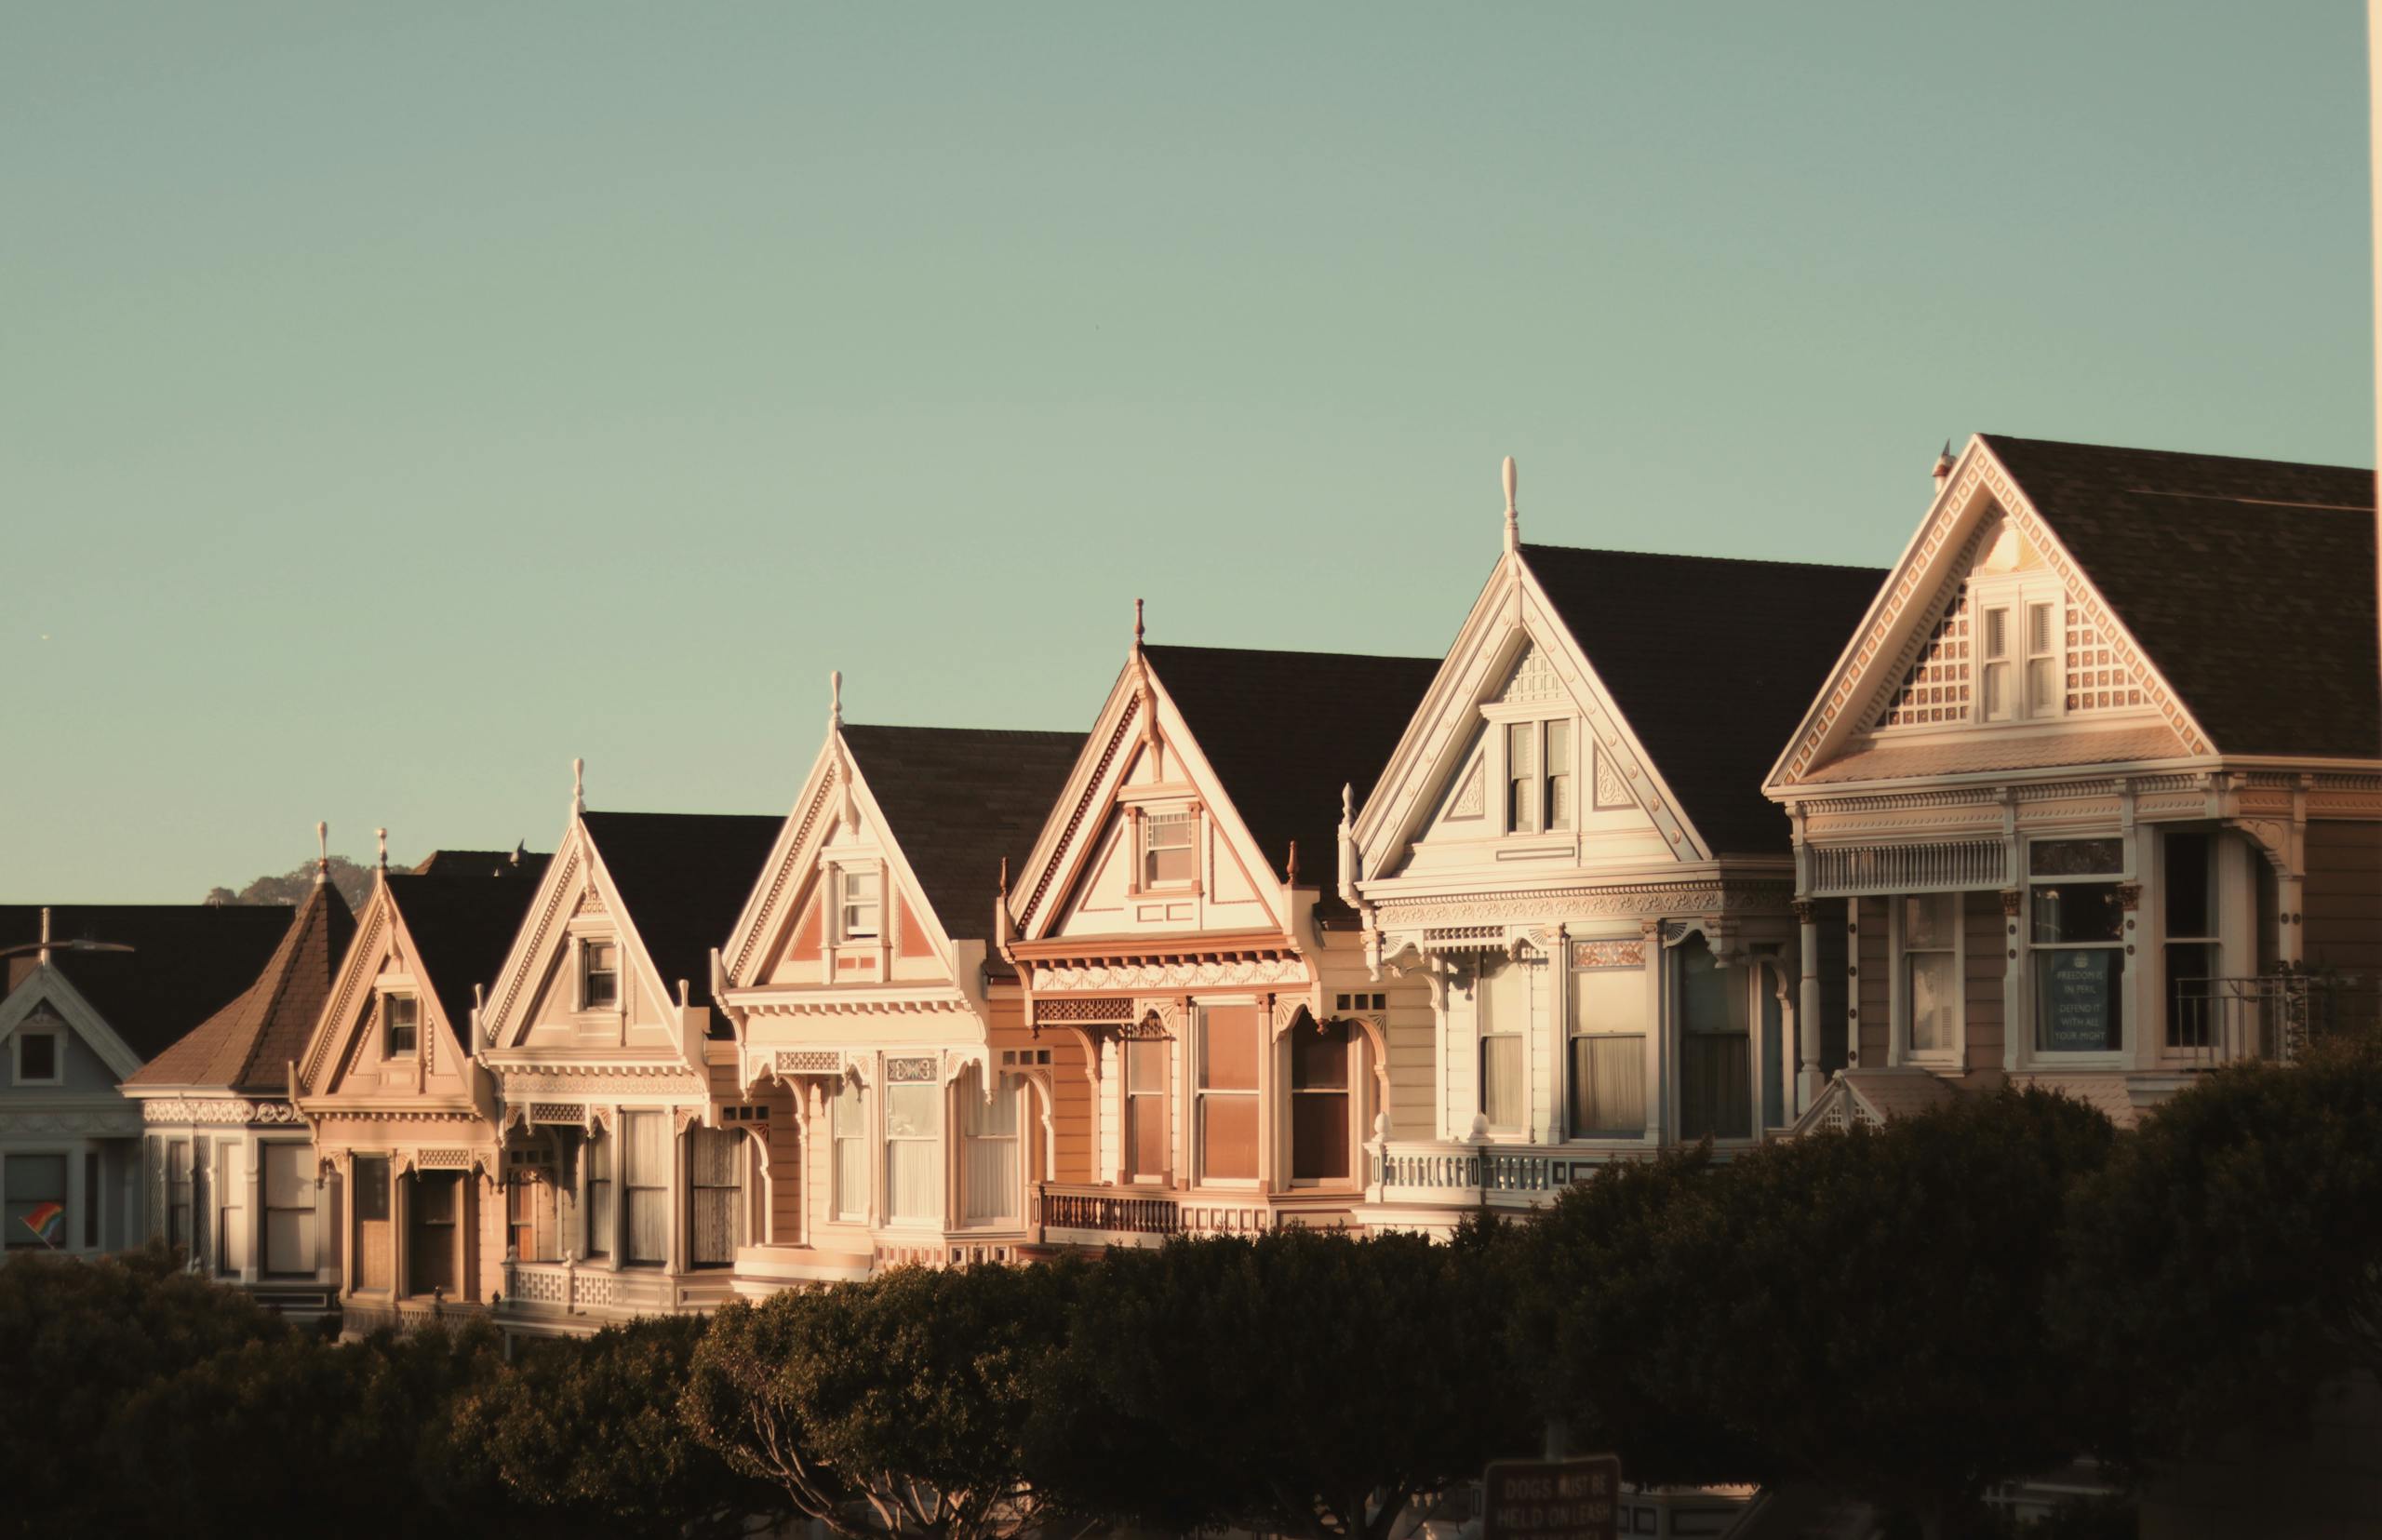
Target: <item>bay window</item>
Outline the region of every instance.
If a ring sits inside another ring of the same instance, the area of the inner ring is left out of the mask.
[[[312,1277],[318,1267],[314,1227],[317,1192],[311,1145],[275,1141],[261,1145],[263,1184],[262,1273],[274,1277]]]
[[[1198,1172],[1201,1181],[1251,1182],[1258,1176],[1260,1021],[1255,1006],[1204,1006],[1198,1011],[1198,1074],[1195,1091]]]
[[[622,1263],[630,1266],[659,1266],[667,1263],[671,1216],[671,1144],[666,1115],[657,1111],[622,1112],[621,1145],[622,1167],[620,1177],[623,1199]]]
[[[2213,1043],[2209,981],[2217,971],[2216,840],[2207,833],[2178,831],[2162,836],[2163,956],[2167,1002],[2165,1042],[2168,1048],[2205,1049]]]
[[[386,1292],[391,1288],[394,1252],[391,1226],[391,1161],[384,1156],[357,1156],[353,1158],[352,1172],[355,1265],[351,1286],[357,1291]]]
[[[1166,1172],[1169,1140],[1166,1107],[1170,1043],[1162,1038],[1129,1038],[1121,1045],[1125,1060],[1124,1098],[1126,1179],[1139,1182],[1162,1180]]]
[[[1681,1030],[1680,1095],[1681,1136],[1684,1140],[1744,1138],[1752,1136],[1750,1037],[1746,978],[1743,970],[1720,964],[1701,934],[1692,935],[1675,949]]]
[[[963,1218],[970,1224],[991,1223],[1018,1218],[1020,1192],[1019,1084],[1008,1077],[996,1077],[989,1096],[984,1091],[984,1071],[971,1067],[961,1081],[962,1131]]]
[[[940,1115],[943,1090],[936,1075],[936,1060],[888,1061],[885,1114],[888,1220],[938,1225],[943,1217],[939,1177],[941,1173]],[[897,1073],[919,1078],[893,1079]]]
[[[1603,965],[1602,943],[1575,944],[1574,952],[1594,960],[1576,965],[1572,977],[1568,1088],[1572,1137],[1641,1137],[1646,1130],[1646,1013],[1648,988],[1641,960],[1627,966]]]
[[[731,1266],[743,1234],[743,1184],[744,1137],[733,1129],[697,1128],[689,1136],[688,1161],[689,1191],[689,1265],[695,1267]]]
[[[839,1080],[831,1102],[831,1126],[835,1214],[841,1221],[866,1221],[869,1202],[869,1172],[866,1154],[867,1135],[862,1088],[848,1076]]]
[[[1351,1172],[1352,1038],[1348,1024],[1344,1021],[1300,1027],[1292,1033],[1291,1077],[1292,1176],[1294,1180],[1345,1181]]]
[[[461,1174],[448,1171],[414,1173],[407,1195],[408,1294],[455,1296],[459,1294],[460,1244],[463,1203]]]
[[[2121,986],[2124,969],[2124,908],[2117,877],[2123,868],[2122,844],[2114,838],[2037,842],[2030,849],[2028,963],[2033,984],[2036,1050],[2045,1052],[2116,1052],[2122,1048]]]
[[[1527,1036],[1530,1020],[1530,979],[1522,963],[1504,960],[1483,966],[1474,988],[1479,1043],[1479,1110],[1492,1132],[1520,1132],[1528,1119],[1527,1074]]]
[[[170,1246],[180,1249],[194,1246],[194,1232],[192,1226],[194,1182],[192,1145],[188,1139],[172,1139],[165,1143],[167,1208],[166,1235]]]
[[[584,1148],[584,1254],[591,1259],[607,1259],[612,1254],[616,1225],[615,1140],[610,1132],[598,1124],[587,1134]]]

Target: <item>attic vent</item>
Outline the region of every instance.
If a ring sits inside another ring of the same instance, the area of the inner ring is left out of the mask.
[[[2001,888],[2008,882],[2005,848],[2000,840],[1974,840],[1945,843],[1822,848],[1810,850],[1810,877],[1806,891],[1811,897]]]

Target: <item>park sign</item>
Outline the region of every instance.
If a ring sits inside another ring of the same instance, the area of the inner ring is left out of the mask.
[[[1615,1540],[1619,1533],[1616,1504],[1622,1472],[1617,1455],[1604,1454],[1559,1460],[1492,1462],[1484,1469],[1480,1540]]]

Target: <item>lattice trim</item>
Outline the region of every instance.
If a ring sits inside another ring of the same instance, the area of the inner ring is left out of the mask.
[[[839,767],[830,763],[808,807],[802,811],[798,825],[773,877],[754,927],[743,939],[730,971],[732,978],[743,978],[743,969],[768,932],[781,898],[794,874],[806,843],[821,811],[839,779]]]
[[[1064,828],[1041,873],[1018,921],[1021,931],[1030,925],[1064,861],[1073,847],[1078,831],[1096,795],[1101,791],[1107,772],[1140,708],[1142,697],[1138,693],[1127,700],[1115,730],[1076,804]]]

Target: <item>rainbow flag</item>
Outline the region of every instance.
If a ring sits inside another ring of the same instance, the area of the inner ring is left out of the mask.
[[[63,1225],[64,1206],[55,1201],[43,1201],[34,1205],[21,1216],[24,1224],[47,1244],[54,1249],[63,1239]]]

